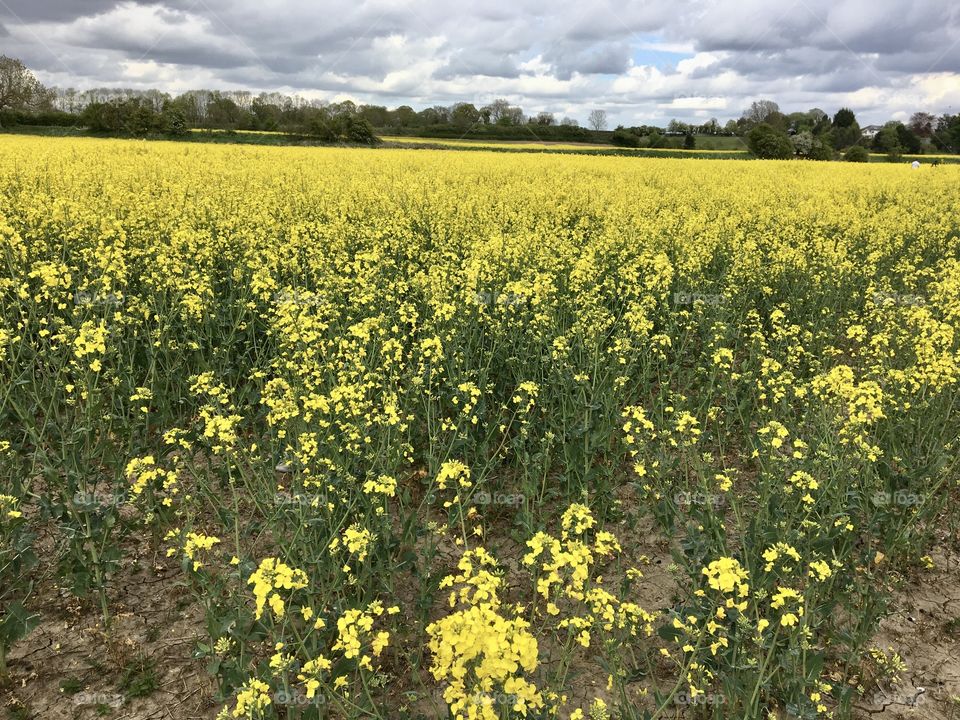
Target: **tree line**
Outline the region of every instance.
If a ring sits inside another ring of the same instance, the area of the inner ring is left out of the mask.
[[[44,87],[21,61],[0,55],[0,125],[37,125],[82,126],[93,132],[138,136],[154,134],[183,135],[193,130],[242,131],[272,131],[308,136],[323,142],[378,143],[376,132],[427,137],[474,137],[605,142],[624,147],[695,147],[702,136],[737,136],[759,157],[831,159],[842,153],[846,159],[865,160],[868,150],[887,154],[890,158],[926,152],[960,153],[960,115],[935,115],[918,110],[907,123],[892,121],[880,127],[861,128],[852,110],[842,107],[832,117],[819,108],[786,114],[771,100],[757,100],[738,118],[721,125],[715,117],[700,125],[671,120],[666,127],[652,126],[618,127],[608,133],[606,111],[593,109],[584,128],[575,119],[542,112],[529,115],[503,98],[478,106],[467,101],[416,110],[406,104],[395,108],[347,101],[332,103],[273,92],[194,90],[175,96],[156,90],[103,88],[83,90]]]
[[[914,112],[908,122],[890,121],[881,126],[861,127],[852,109],[842,107],[831,117],[820,108],[784,115],[774,101],[763,100],[754,102],[737,122],[745,136],[752,152],[759,157],[788,157],[796,155],[816,159],[831,159],[843,150],[843,158],[852,161],[866,161],[868,151],[885,153],[891,161],[898,161],[903,154],[921,154],[930,152],[949,153],[960,152],[960,115],[944,114],[938,117],[924,111]]]
[[[943,114],[939,116],[923,111],[916,111],[907,123],[892,120],[881,126],[861,127],[852,109],[842,107],[832,117],[820,108],[784,114],[773,100],[757,100],[737,120],[730,119],[722,128],[715,118],[701,125],[693,125],[674,120],[665,129],[648,126],[615,128],[611,139],[614,144],[636,147],[664,147],[668,141],[665,135],[684,135],[687,147],[695,147],[695,137],[706,135],[724,135],[742,137],[752,153],[760,158],[781,158],[799,157],[824,160],[834,159],[839,156],[852,161],[866,161],[870,151],[887,154],[889,160],[898,160],[903,154],[944,153],[960,153],[960,115]]]
[[[586,141],[598,139],[595,132],[605,129],[605,114],[600,110],[591,117],[596,123],[594,135],[571,118],[556,119],[550,112],[529,116],[503,98],[478,107],[469,101],[446,106],[437,105],[417,111],[405,104],[395,108],[349,101],[333,103],[274,92],[194,90],[175,96],[156,90],[102,88],[80,91],[70,88],[45,88],[19,60],[0,56],[0,125],[20,125],[83,126],[94,132],[141,136],[153,134],[182,135],[192,130],[247,131],[271,131],[310,136],[322,141],[376,144],[375,131],[439,137],[461,137],[466,132],[504,139],[525,139],[538,138]]]

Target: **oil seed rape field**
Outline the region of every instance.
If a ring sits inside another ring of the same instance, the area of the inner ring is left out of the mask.
[[[957,385],[960,374],[960,168],[539,156],[439,151],[240,147],[4,136],[0,140],[0,511],[0,669],[8,713],[16,718],[448,718],[465,719],[846,718],[921,706],[922,718],[947,717],[959,691],[956,663],[937,686],[915,687],[926,669],[909,665],[922,643],[957,649],[958,449]],[[914,648],[887,642],[891,614],[926,586],[946,597]]]

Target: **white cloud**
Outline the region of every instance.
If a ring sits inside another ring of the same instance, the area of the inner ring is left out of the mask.
[[[776,4],[761,0],[654,1],[625,4],[602,0],[587,4],[570,0],[488,0],[481,7],[453,6],[438,0],[281,0],[275,3],[247,0],[83,0],[6,0],[0,7],[0,27],[5,28],[4,53],[21,57],[47,83],[81,88],[102,86],[151,87],[176,92],[197,87],[298,92],[307,97],[418,107],[504,96],[532,114],[543,109],[584,119],[592,107],[607,108],[612,124],[736,116],[756,97],[773,98],[786,112],[819,106],[830,112],[845,104],[855,109],[864,125],[922,110],[941,112],[960,107],[960,5],[944,0],[813,0]]]

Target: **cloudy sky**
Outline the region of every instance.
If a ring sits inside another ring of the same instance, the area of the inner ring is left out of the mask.
[[[194,88],[276,90],[317,98],[420,107],[464,101],[485,104],[497,97],[506,97],[530,114],[543,110],[584,120],[592,108],[605,108],[613,124],[738,117],[754,98],[772,98],[787,112],[819,107],[831,113],[844,104],[855,109],[862,124],[907,118],[914,110],[960,113],[960,4],[953,0],[703,0],[584,1],[494,0],[457,2],[434,0],[121,0],[0,0],[0,53],[21,58],[45,84],[82,89],[107,86],[163,89],[174,93]]]

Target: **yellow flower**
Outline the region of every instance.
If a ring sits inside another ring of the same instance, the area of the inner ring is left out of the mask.
[[[749,586],[747,582],[749,573],[741,567],[738,560],[728,557],[722,557],[709,563],[707,567],[702,569],[702,574],[708,578],[708,583],[711,588],[727,594],[731,593],[736,589],[741,597],[746,595]]]
[[[287,591],[305,588],[307,584],[307,575],[301,570],[293,568],[274,558],[265,558],[248,580],[248,584],[253,586],[253,592],[256,602],[256,619],[262,618],[265,605],[269,602],[271,610],[278,618],[282,618],[286,612],[284,602],[278,591]]]
[[[448,484],[455,484],[463,488],[468,488],[472,486],[470,479],[471,474],[469,469],[464,463],[457,461],[447,461],[442,464],[440,469],[437,474],[436,479],[437,486],[441,490],[446,490]]]
[[[272,704],[269,685],[257,679],[253,679],[244,684],[238,692],[236,698],[236,703],[232,714],[233,718],[250,718],[263,711]]]

